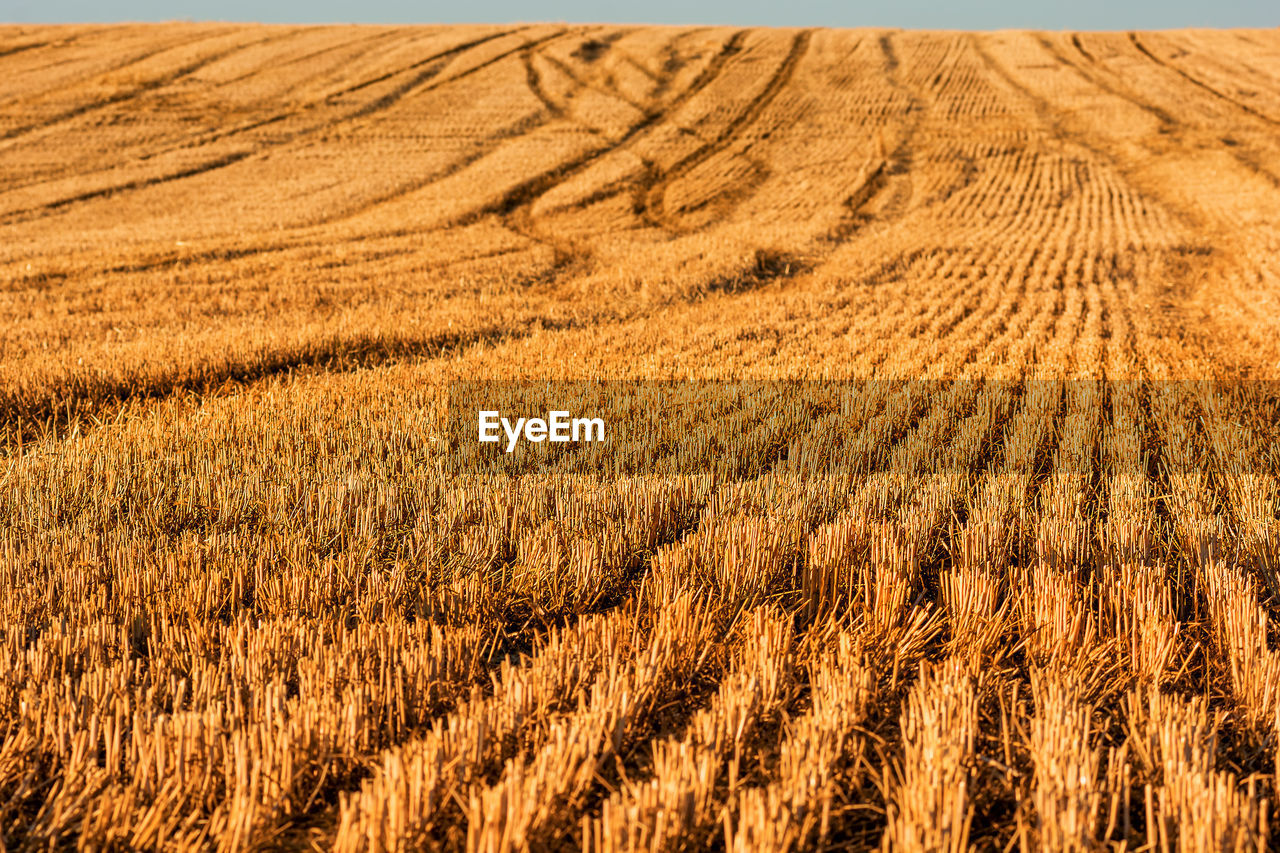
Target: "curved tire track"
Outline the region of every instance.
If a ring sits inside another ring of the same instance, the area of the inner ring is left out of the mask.
[[[7,130],[0,134],[0,141],[16,140],[30,134],[53,127],[76,118],[134,100],[141,96],[173,84],[218,61],[246,49],[286,38],[295,33],[291,32],[270,35],[251,42],[236,45],[190,62],[167,74],[101,100],[85,103],[43,120]],[[156,51],[122,67],[130,65],[173,48],[185,46],[181,44]],[[186,43],[193,43],[215,37],[211,35]]]
[[[474,47],[517,31],[503,31],[450,48],[404,68],[352,86],[296,110],[261,119],[216,137],[212,141],[217,141],[295,117],[318,108],[323,102],[338,98],[416,68],[427,67],[391,92],[335,120],[289,134],[283,139],[250,150],[221,155],[199,165],[147,178],[133,180],[58,199],[38,206],[9,212],[0,219],[0,223],[7,224],[38,218],[41,213],[57,211],[73,204],[125,192],[142,189],[215,171],[239,162],[287,147],[299,141],[353,121],[358,121],[390,107],[416,89],[430,91],[470,76],[526,48],[528,44],[502,53],[471,68],[431,85],[423,86],[439,73],[447,60]],[[312,224],[324,224],[356,214],[351,213]]]
[[[76,89],[88,81],[103,75],[114,74],[167,51],[192,45],[228,33],[230,29],[224,29],[214,33],[203,33],[178,39],[134,53],[101,71],[86,72],[67,81],[40,92],[10,98],[0,102],[0,107],[4,108],[41,101],[57,93]],[[82,33],[62,40],[49,42],[48,46],[54,47],[75,43],[91,33]],[[107,32],[112,25],[101,28],[102,32]],[[0,134],[0,139],[7,138]]]
[[[499,199],[481,206],[459,219],[454,225],[468,225],[488,215],[509,216],[522,207],[532,205],[537,199],[556,186],[579,174],[603,156],[626,148],[643,133],[659,123],[662,119],[705,88],[717,77],[729,58],[740,50],[745,31],[741,31],[733,35],[693,83],[660,109],[651,112],[630,128],[615,142],[599,146],[568,162],[557,166],[519,184],[504,193]]]
[[[671,185],[703,163],[732,146],[749,126],[753,124],[789,83],[797,66],[807,52],[813,31],[804,29],[794,37],[788,54],[760,93],[747,104],[739,114],[726,124],[712,141],[700,147],[664,171],[652,177],[652,181],[643,191],[638,209],[642,216],[653,224],[671,231],[686,230],[665,210],[665,196]]]
[[[1200,89],[1221,100],[1268,124],[1274,126],[1280,125],[1280,120],[1275,119],[1244,103],[1223,93],[1174,64],[1155,55],[1142,41],[1136,32],[1129,32],[1128,37],[1130,41],[1139,52],[1156,64],[1173,72]]]
[[[1152,115],[1161,125],[1161,132],[1184,140],[1191,128],[1172,113],[1160,106],[1147,100],[1120,81],[1112,79],[1114,75],[1104,76],[1103,66],[1095,58],[1091,64],[1083,66],[1058,50],[1046,36],[1039,36],[1039,42],[1044,50],[1065,66],[1072,70],[1088,83],[1113,96],[1119,98]],[[1255,158],[1235,147],[1227,146],[1228,153],[1239,163],[1275,186],[1280,188],[1280,178]],[[1089,56],[1080,46],[1082,55]],[[1159,151],[1153,151],[1153,156],[1158,156]],[[1073,35],[1073,42],[1078,38]]]

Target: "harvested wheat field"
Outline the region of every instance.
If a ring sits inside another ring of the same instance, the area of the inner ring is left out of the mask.
[[[175,24],[0,28],[0,848],[7,850],[555,850],[1252,851],[1280,846],[1280,487],[1280,30],[1092,34],[612,27],[299,27]],[[600,418],[611,436],[600,444],[480,444],[486,395],[537,412],[559,404]]]

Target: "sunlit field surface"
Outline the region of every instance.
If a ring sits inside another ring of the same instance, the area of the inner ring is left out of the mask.
[[[1075,34],[593,27],[267,27],[179,24],[0,28],[0,846],[7,850],[678,851],[872,850],[1275,850],[1280,729],[1280,167],[1280,30]],[[598,455],[480,457],[457,445],[459,387],[477,380],[573,390],[632,434]]]

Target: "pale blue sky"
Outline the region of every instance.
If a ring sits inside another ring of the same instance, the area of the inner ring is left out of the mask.
[[[545,21],[802,26],[881,26],[954,29],[1034,28],[1045,29],[1152,29],[1195,26],[1228,27],[1272,27],[1280,25],[1280,0],[1078,0],[1074,2],[1038,3],[1021,0],[930,0],[831,2],[816,0],[634,0],[609,4],[579,0],[475,0],[468,2],[410,2],[406,0],[363,0],[357,3],[327,0],[137,0],[0,0],[0,21],[24,23],[49,22],[157,21],[178,19],[314,23],[323,22],[412,23]]]

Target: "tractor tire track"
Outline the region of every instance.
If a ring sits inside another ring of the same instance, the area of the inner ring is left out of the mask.
[[[525,27],[517,28],[483,36],[438,52],[404,67],[338,90],[289,111],[278,113],[229,128],[202,135],[178,145],[152,153],[151,156],[182,150],[203,147],[222,140],[312,112],[337,100],[403,73],[430,64],[434,64],[503,36],[517,33]],[[332,125],[328,123],[291,135],[277,144],[266,147],[273,148],[289,144],[296,140],[329,129]],[[339,123],[360,117],[361,109],[340,117],[334,123]],[[395,101],[408,92],[398,94]]]
[[[1078,33],[1071,35],[1071,41],[1076,50],[1084,57],[1086,61],[1092,64],[1097,64],[1097,59],[1084,46]]]
[[[443,330],[421,335],[361,334],[343,339],[338,336],[306,341],[287,350],[266,349],[216,360],[184,371],[180,369],[149,378],[119,377],[92,385],[81,376],[67,375],[59,387],[45,388],[38,398],[11,391],[0,391],[0,458],[45,435],[60,435],[77,426],[82,433],[128,403],[163,399],[186,393],[206,395],[302,370],[313,369],[333,373],[351,372],[374,368],[404,359],[424,360],[449,357],[475,345],[495,346],[523,339],[536,333],[577,329],[590,324],[586,321],[529,315],[517,327],[488,323],[468,330]]]
[[[389,108],[420,87],[423,92],[432,91],[446,85],[466,78],[534,45],[560,37],[563,31],[503,52],[480,63],[443,80],[433,81],[443,69],[447,60],[497,38],[519,32],[519,28],[475,40],[440,53],[430,58],[417,62],[395,73],[400,74],[410,70],[423,69],[411,79],[397,87],[391,92],[339,120],[336,124],[358,120]],[[382,80],[364,83],[339,95],[351,94]]]
[[[1156,64],[1175,73],[1198,88],[1223,101],[1268,124],[1274,126],[1280,125],[1280,120],[1275,119],[1244,103],[1223,93],[1169,61],[1159,58],[1144,44],[1136,32],[1129,32],[1128,37],[1130,41],[1139,52]]]
[[[472,211],[441,227],[464,227],[489,216],[497,216],[509,230],[535,243],[548,246],[553,252],[552,266],[540,276],[540,283],[555,284],[571,269],[585,268],[590,262],[590,252],[575,243],[542,232],[531,213],[532,206],[550,190],[580,174],[603,157],[625,149],[645,132],[706,88],[719,77],[728,61],[741,50],[747,31],[741,30],[733,34],[697,76],[691,84],[663,105],[644,111],[643,117],[615,141],[602,144],[563,164],[548,170],[510,189],[495,201]],[[530,77],[530,89],[537,95],[541,85],[535,67],[530,63],[525,65]],[[677,68],[668,69],[668,75],[673,74]]]
[[[542,54],[543,59],[563,74],[574,83],[574,93],[585,89],[589,89],[604,96],[621,102],[643,114],[648,112],[646,106],[624,95],[616,89],[602,86],[583,78],[571,67],[562,61],[550,55]]]
[[[739,138],[745,129],[755,122],[788,84],[796,68],[808,50],[813,30],[804,30],[795,36],[788,54],[760,93],[733,119],[725,125],[715,139],[697,149],[658,175],[653,176],[652,182],[644,189],[639,206],[640,214],[652,224],[674,232],[685,230],[665,209],[665,195],[672,184],[703,163],[732,146]]]
[[[114,74],[159,55],[167,51],[189,46],[227,34],[232,29],[223,29],[216,32],[199,34],[178,39],[134,53],[103,70],[84,73],[71,80],[38,93],[15,97],[0,101],[0,107],[7,107],[38,102],[60,92],[77,89],[87,81],[106,75]],[[88,34],[81,34],[61,41],[47,42],[48,46],[57,46],[74,43]],[[89,109],[101,102],[96,102],[86,105]],[[10,131],[21,131],[21,127]],[[0,139],[6,138],[0,134]],[[104,32],[109,28],[103,28]]]
[[[1166,132],[1172,132],[1181,127],[1181,122],[1171,113],[1157,105],[1143,99],[1133,92],[1106,79],[1102,74],[1092,70],[1101,66],[1078,42],[1078,36],[1073,36],[1073,43],[1089,63],[1083,66],[1064,54],[1046,36],[1038,36],[1038,41],[1042,48],[1057,61],[1074,72],[1088,83],[1149,113],[1159,121]]]
[[[244,44],[240,44],[198,59],[158,78],[100,100],[86,103],[43,120],[7,130],[0,134],[0,141],[16,140],[36,132],[48,129],[82,116],[102,111],[126,102],[135,100],[143,95],[177,83],[206,67],[243,50],[280,40],[293,35],[292,31],[285,34],[275,34]],[[151,55],[165,52],[161,50]]]
[[[130,263],[72,272],[56,271],[14,277],[0,284],[0,293],[43,292],[64,284],[78,282],[100,276],[148,274],[197,268],[203,264],[231,262],[303,250],[333,249],[333,240],[316,239],[240,248],[207,250],[184,255],[154,257]],[[504,247],[420,265],[416,268],[422,272],[436,272],[469,263],[518,254],[526,250],[520,247]],[[399,256],[400,252],[388,250],[379,252],[366,252],[356,260],[367,261]],[[319,264],[318,270],[348,265],[352,260],[342,259]],[[345,241],[339,245],[360,246],[364,237]],[[392,236],[400,237],[429,232],[398,232]]]
[[[535,50],[524,50],[521,55],[522,64],[524,68],[526,85],[529,90],[542,105],[543,109],[553,118],[563,118],[565,113],[564,106],[552,98],[543,87],[541,75],[534,66]]]
[[[192,177],[229,166],[247,159],[254,152],[236,152],[196,166],[174,172],[148,178],[139,179],[62,198],[39,207],[15,212],[0,218],[0,224],[15,224],[42,218],[23,215],[35,212],[45,213],[57,211],[75,204],[159,185]]]
[[[1134,169],[1117,155],[1095,139],[1067,126],[1062,113],[1056,110],[1052,104],[1020,81],[989,52],[976,35],[971,35],[970,39],[975,51],[990,71],[1027,102],[1052,136],[1079,146],[1099,161],[1129,181],[1133,181]],[[1198,213],[1185,207],[1160,188],[1147,182],[1138,182],[1133,185],[1140,188],[1140,192],[1157,202],[1183,224],[1193,228],[1198,227]]]
[[[706,288],[713,291],[738,292],[757,289],[773,283],[794,279],[813,270],[841,243],[847,241],[866,219],[859,211],[887,185],[891,177],[907,172],[911,141],[921,121],[922,108],[918,96],[897,80],[892,70],[897,64],[892,48],[882,40],[885,74],[891,86],[905,92],[915,118],[895,150],[886,156],[874,158],[864,166],[852,191],[843,203],[844,212],[838,225],[811,246],[793,253],[759,252],[753,267],[732,280],[710,283]],[[634,178],[621,178],[601,187],[579,204],[589,204],[615,196],[631,188],[634,193]],[[705,73],[694,91],[682,93],[681,102],[710,83],[721,69],[716,68]],[[563,267],[575,254],[576,247],[557,249],[557,264]],[[888,215],[891,219],[901,214],[907,200],[900,198]],[[526,235],[533,223],[523,220],[518,229]],[[658,172],[650,161],[646,166],[650,178]],[[767,166],[754,160],[757,170],[767,171]],[[569,205],[562,205],[548,212],[553,213],[568,209]],[[649,185],[641,185],[642,192]]]
[[[222,140],[307,114],[369,87],[429,64],[435,64],[493,40],[517,33],[529,27],[522,26],[494,33],[448,48],[405,66],[328,93],[291,110],[252,120],[235,126],[198,135],[193,140],[155,152],[150,156],[205,146]],[[332,124],[328,123],[296,133],[268,147],[275,148],[327,130],[333,125],[363,117],[377,110],[369,110],[367,105],[335,119]],[[381,108],[390,106],[412,90],[411,85],[374,102]],[[394,30],[371,37],[365,41],[372,42],[398,33]],[[315,56],[348,46],[344,44],[316,51]],[[260,73],[262,69],[256,69],[238,80]],[[452,79],[460,79],[471,72],[465,72]],[[290,62],[302,61],[301,57]]]
[[[412,67],[430,66],[388,94],[335,120],[293,133],[280,140],[260,145],[255,149],[219,156],[199,165],[144,179],[138,179],[66,197],[34,207],[13,211],[0,218],[0,224],[12,224],[38,218],[45,213],[54,212],[77,203],[172,182],[218,170],[246,160],[274,152],[321,133],[330,132],[346,123],[367,118],[374,113],[385,110],[438,74],[446,59],[505,34],[501,33],[460,45],[416,63]],[[487,68],[527,47],[525,45],[502,53],[471,68],[422,89],[430,91],[465,78]],[[291,118],[319,107],[319,101],[300,110],[260,120],[222,135],[219,139]],[[350,214],[320,221],[312,224],[325,224],[355,215]],[[373,84],[367,81],[346,91],[355,91]],[[377,78],[384,80],[407,69]],[[327,100],[338,98],[339,94],[328,96]]]
[[[229,137],[259,129],[299,115],[306,110],[314,108],[337,95],[330,93],[298,110],[254,119],[227,127],[182,137],[180,142],[138,154],[135,159],[144,160],[184,150],[199,148]],[[223,83],[219,86],[231,86],[263,73],[356,45],[361,42],[377,42],[399,32],[394,29],[360,40],[353,40],[317,50],[283,63],[261,66]],[[61,174],[8,186],[7,191],[24,189],[66,179],[67,175]],[[105,167],[75,172],[76,176],[82,178],[105,173],[118,168],[118,163]],[[18,212],[28,212],[39,207]]]
[[[1194,129],[1162,107],[1147,100],[1127,86],[1104,75],[1095,59],[1093,65],[1083,66],[1062,53],[1046,36],[1040,36],[1038,40],[1042,47],[1058,61],[1073,71],[1088,83],[1113,96],[1119,98],[1148,113],[1161,123],[1161,133],[1185,142],[1198,143],[1192,138]],[[1233,145],[1227,145],[1226,149],[1230,156],[1250,171],[1258,175],[1280,189],[1280,177],[1265,166],[1255,157]],[[1211,142],[1207,139],[1197,141],[1203,147],[1219,148],[1224,142],[1215,136]],[[1147,145],[1153,156],[1159,156],[1160,152]],[[1082,55],[1089,55],[1082,50]]]
[[[547,123],[548,118],[557,117],[558,108],[541,90],[534,90],[534,94],[543,105],[544,112],[527,118],[483,137],[467,154],[428,174],[400,184],[389,191],[338,212],[310,221],[308,227],[328,225],[349,220],[400,199],[459,173],[469,166],[491,154],[507,141],[518,138]],[[569,30],[562,30],[498,55],[471,69],[427,87],[423,91],[431,91],[469,76],[515,55],[526,57],[538,48],[571,34]],[[527,75],[531,66],[525,61]],[[414,230],[402,233],[419,233]]]
[[[545,171],[511,188],[496,200],[483,205],[460,217],[449,226],[466,226],[492,214],[507,218],[523,206],[532,205],[536,200],[556,186],[578,175],[605,155],[625,149],[639,137],[708,86],[718,76],[729,59],[740,51],[746,31],[740,31],[733,35],[691,84],[665,105],[647,114],[630,128],[616,141],[596,147],[566,163]]]
[[[325,55],[360,45],[371,45],[397,36],[411,42],[414,36],[411,31],[407,31],[403,28],[389,28],[384,31],[359,38],[353,38],[326,47],[322,47],[280,62],[264,63],[238,76],[225,81],[219,85],[224,87],[239,84],[258,75],[307,62]],[[370,52],[371,48],[366,47],[358,56],[365,56]],[[284,91],[287,93],[295,90],[298,84],[295,84]]]
[[[504,226],[533,243],[547,246],[553,251],[553,260],[548,276],[558,278],[568,266],[576,261],[580,264],[588,263],[589,253],[570,240],[540,232],[529,212],[536,200],[536,196],[527,203],[503,215]],[[546,113],[552,121],[569,119],[567,106],[556,101],[548,93],[543,85],[542,76],[534,64],[535,55],[541,55],[569,77],[573,84],[569,97],[586,85],[574,75],[561,63],[556,62],[540,51],[529,50],[523,56],[527,87],[541,103]],[[600,136],[599,130],[586,127],[593,135]]]
[[[894,175],[905,175],[909,178],[912,144],[924,119],[925,107],[920,94],[901,81],[897,73],[900,64],[888,33],[878,40],[883,59],[883,74],[890,87],[904,95],[908,103],[907,112],[915,117],[906,123],[906,130],[894,150],[874,159],[870,168],[864,167],[864,176],[844,203],[845,213],[840,223],[828,238],[833,244],[847,242],[866,219],[860,210],[885,187]],[[903,214],[911,196],[911,187],[909,182],[904,195],[893,200],[891,209],[881,213],[881,219],[886,222],[897,219]]]
[[[27,51],[46,47],[50,46],[51,42],[33,42],[6,48],[0,48],[0,59]]]

